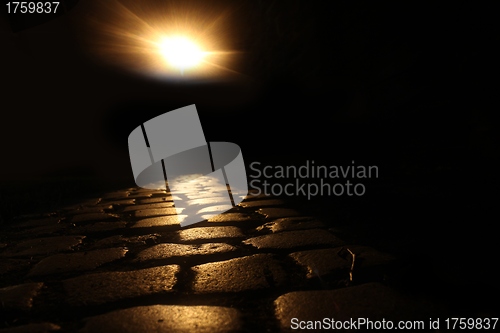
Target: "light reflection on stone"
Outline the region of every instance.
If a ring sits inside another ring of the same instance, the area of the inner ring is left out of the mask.
[[[246,196],[239,195],[231,198],[232,191],[229,186],[225,184],[224,178],[221,171],[219,170],[208,175],[194,174],[181,175],[169,181],[168,186],[170,190],[169,194],[166,198],[173,201],[174,206],[171,211],[162,213],[161,209],[149,209],[137,213],[136,216],[147,217],[157,215],[178,214],[179,218],[176,221],[173,216],[165,220],[167,226],[177,222],[183,227],[195,223],[208,220],[215,216],[234,208],[233,203],[242,201]],[[160,220],[150,220],[148,221],[136,223],[133,227],[154,226],[161,226]],[[156,185],[161,188],[161,181]],[[234,193],[242,193],[235,189]],[[134,208],[128,208],[130,211]]]
[[[224,212],[233,208],[233,206],[229,205],[215,205],[217,206],[212,206],[206,207],[202,209],[198,210],[197,214],[200,214],[213,212],[220,213]],[[216,215],[215,213],[214,215]]]
[[[175,201],[175,207],[184,208],[182,214],[189,216],[181,223],[181,227],[205,220],[233,208],[232,201],[229,195],[227,186],[226,186],[222,172],[219,170],[211,174],[203,176],[176,178],[170,188],[173,194],[181,199]],[[187,179],[193,179],[195,180],[184,182]]]
[[[109,313],[88,318],[85,322],[85,327],[80,331],[85,332],[121,332],[125,333],[132,332],[233,332],[240,331],[242,326],[240,313],[236,309],[213,306],[186,306],[164,305],[154,305],[150,306],[143,306],[113,311]]]
[[[186,215],[171,215],[169,216],[165,216],[149,218],[144,219],[140,220],[133,225],[132,228],[150,227],[167,226],[174,225],[178,225],[188,216]]]

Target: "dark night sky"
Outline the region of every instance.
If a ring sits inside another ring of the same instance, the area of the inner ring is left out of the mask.
[[[208,141],[231,141],[241,145],[246,161],[265,159],[302,161],[306,158],[334,162],[355,160],[384,167],[387,179],[407,173],[423,177],[431,170],[452,170],[448,177],[466,173],[482,176],[496,177],[492,169],[499,161],[498,132],[491,120],[497,93],[490,77],[493,52],[499,36],[493,32],[492,8],[472,8],[465,3],[456,2],[451,5],[382,5],[365,2],[312,3],[305,1],[217,1],[211,11],[230,10],[231,46],[241,51],[235,68],[247,78],[236,82],[208,82],[188,85],[160,82],[115,68],[88,55],[81,18],[100,1],[80,0],[69,13],[44,24],[13,33],[4,19],[1,32],[2,100],[0,108],[3,116],[1,137],[3,148],[2,181],[68,174],[93,174],[102,179],[132,180],[127,149],[127,134],[140,123],[164,112],[193,103],[197,105]],[[191,1],[195,7],[202,2]]]

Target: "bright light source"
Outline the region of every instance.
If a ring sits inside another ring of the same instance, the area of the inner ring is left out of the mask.
[[[204,56],[204,52],[194,43],[184,37],[172,37],[168,38],[164,38],[160,44],[160,51],[169,64],[181,70],[181,72],[186,69],[194,67],[200,64]]]
[[[146,1],[130,0],[108,0],[104,1],[90,1],[95,10],[88,10],[89,15],[84,15],[87,28],[84,36],[91,53],[105,61],[109,64],[140,75],[146,75],[155,79],[179,82],[179,76],[186,76],[182,82],[193,82],[197,80],[211,80],[242,77],[236,70],[236,63],[243,53],[236,50],[231,50],[231,42],[236,36],[236,29],[231,29],[231,13],[234,8],[224,5],[213,5],[195,4],[191,1],[153,1],[149,7],[142,4]]]

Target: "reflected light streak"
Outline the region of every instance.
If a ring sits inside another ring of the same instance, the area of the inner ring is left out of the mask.
[[[195,3],[191,1],[176,2],[170,1],[108,0],[95,2],[95,11],[85,17],[86,32],[85,38],[91,52],[107,63],[118,66],[124,69],[161,78],[221,78],[240,73],[230,67],[239,52],[228,50],[232,32],[228,21],[230,10],[226,8],[220,9],[205,2]]]

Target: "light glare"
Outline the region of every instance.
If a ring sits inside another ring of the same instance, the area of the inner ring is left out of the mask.
[[[200,64],[204,56],[204,52],[194,43],[184,37],[172,37],[168,38],[164,38],[160,45],[160,52],[170,65],[176,67],[182,71],[186,69],[194,67]]]
[[[243,75],[234,69],[234,65],[241,52],[228,49],[233,33],[229,28],[231,22],[230,17],[234,9],[227,7],[197,4],[187,1],[164,0],[160,1],[138,0],[111,0],[101,1],[97,0],[94,5],[84,17],[86,25],[83,36],[88,44],[88,50],[109,64],[141,75],[145,75],[160,79],[177,79],[181,76],[196,80],[234,78]]]

